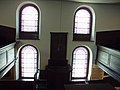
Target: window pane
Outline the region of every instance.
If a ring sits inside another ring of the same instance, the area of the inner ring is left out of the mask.
[[[25,46],[21,51],[21,76],[24,77],[34,77],[34,75],[37,69],[37,52],[35,48],[31,46]]]
[[[77,47],[73,53],[73,60],[72,64],[73,62],[72,70],[73,68],[72,73],[72,77],[75,78],[85,78],[87,74],[87,67],[88,63],[87,65],[88,61],[88,53],[87,49],[83,47],[79,47],[78,49]]]
[[[85,9],[81,9],[77,11],[75,15],[75,23],[74,21],[75,24],[74,29],[74,33],[79,34],[89,34],[90,32],[90,13]]]
[[[37,9],[32,6],[28,6],[26,7],[22,10],[21,23],[21,31],[30,32],[37,32],[38,26],[38,11],[36,10]]]

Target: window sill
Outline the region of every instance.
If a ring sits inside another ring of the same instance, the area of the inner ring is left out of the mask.
[[[20,79],[17,81],[34,81],[34,79]]]

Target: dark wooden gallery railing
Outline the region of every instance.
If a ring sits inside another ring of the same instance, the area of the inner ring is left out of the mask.
[[[96,37],[97,53],[96,64],[102,69],[109,75],[115,79],[119,82],[120,82],[120,30],[116,30],[112,31],[109,31],[97,32]]]
[[[15,46],[16,42],[15,38],[16,36],[16,29],[14,28],[9,27],[5,26],[1,26],[0,24],[0,79],[14,66],[15,62]]]

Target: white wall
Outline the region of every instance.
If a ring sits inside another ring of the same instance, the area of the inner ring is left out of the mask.
[[[41,13],[41,29],[40,40],[21,40],[17,47],[18,49],[21,45],[29,43],[34,45],[39,49],[41,57],[40,59],[41,59],[40,67],[41,69],[45,69],[45,67],[48,63],[48,61],[50,54],[50,32],[68,32],[68,36],[67,53],[67,58],[69,61],[70,64],[71,62],[72,56],[72,52],[74,48],[80,45],[86,45],[92,50],[93,54],[93,60],[95,60],[96,53],[96,49],[95,42],[72,41],[73,25],[73,15],[76,9],[81,5],[87,5],[93,8],[95,12],[96,18],[95,27],[95,31],[99,31],[112,30],[120,29],[120,17],[119,19],[120,13],[120,5],[96,4],[90,4],[80,3],[68,2],[64,1],[61,3],[60,1],[56,1],[34,0],[29,0],[35,3],[40,7]],[[4,25],[12,27],[16,27],[16,11],[18,6],[26,0],[10,0],[12,1],[6,0],[1,0],[0,3],[0,25]]]

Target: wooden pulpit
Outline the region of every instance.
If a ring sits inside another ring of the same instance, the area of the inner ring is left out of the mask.
[[[53,33],[49,33],[51,34],[51,38],[50,51],[50,59],[48,61],[48,65],[46,67],[47,77],[47,81],[48,89],[51,90],[64,90],[64,85],[68,83],[69,82],[69,78],[71,69],[70,65],[68,64],[68,60],[66,59],[67,49],[67,33],[59,33],[51,32]]]

